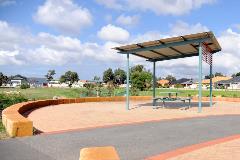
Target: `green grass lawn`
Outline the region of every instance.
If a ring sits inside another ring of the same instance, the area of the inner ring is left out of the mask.
[[[6,133],[5,129],[2,123],[2,121],[0,118],[0,140],[3,139],[7,138],[8,137]]]
[[[39,88],[19,89],[13,89],[0,88],[0,93],[6,91],[18,91],[29,99],[51,99],[55,96],[70,98],[77,98],[82,96],[81,93],[87,89],[81,88]],[[160,92],[169,92],[167,91],[174,92],[180,92],[179,96],[187,96],[189,95],[194,96],[198,94],[198,90],[193,90],[173,89],[169,89],[160,88],[156,89],[156,95],[161,97]],[[222,90],[213,90],[213,96],[232,97],[240,97],[240,91],[234,91],[226,90],[228,91]],[[119,88],[114,91],[115,95],[124,95],[125,93],[125,89],[123,88]],[[141,91],[140,90],[139,95],[145,96],[149,96],[152,95],[152,90],[147,90],[149,91]],[[209,96],[209,90],[203,90],[203,93],[202,91],[203,96]],[[102,92],[106,92],[106,89],[103,89]]]
[[[64,88],[36,88],[20,89],[10,88],[12,89],[6,88],[2,89],[0,89],[0,93],[6,91],[18,91],[29,99],[51,99],[55,96],[70,98],[76,98],[80,96],[80,91],[81,93],[82,89],[78,89]]]
[[[194,96],[198,95],[198,90],[193,90],[177,89],[169,89],[159,88],[157,89],[156,90],[156,94],[157,96],[161,96],[160,92],[179,92],[179,95],[182,96],[187,96],[189,95]],[[240,91],[233,90],[235,91],[227,90],[213,90],[213,96],[231,97],[240,97]],[[152,95],[152,90],[148,90],[150,91],[142,91],[141,90],[140,95]],[[202,92],[202,96],[207,97],[209,96],[209,90],[203,90]]]

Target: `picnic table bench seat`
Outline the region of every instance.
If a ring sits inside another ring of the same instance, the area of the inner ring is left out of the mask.
[[[185,105],[186,101],[188,102],[188,106],[185,106],[184,110],[185,109],[189,109],[191,106],[191,99],[193,98],[189,97],[180,97],[182,98],[178,97],[173,98],[171,97],[155,97],[157,98],[153,98],[153,105],[156,107],[154,107],[155,109],[158,108],[156,104],[157,101],[161,101],[163,103],[163,107],[162,105],[163,109],[165,106],[165,102],[178,102],[176,101],[180,102],[184,102]]]

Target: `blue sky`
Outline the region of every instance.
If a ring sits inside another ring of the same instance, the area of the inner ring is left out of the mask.
[[[139,1],[135,0],[87,0],[89,1],[78,0],[0,0],[0,71],[8,75],[21,74],[27,76],[43,77],[49,69],[55,69],[57,73],[56,78],[68,70],[72,70],[78,72],[80,79],[91,79],[96,75],[101,76],[103,71],[108,68],[125,68],[125,58],[117,54],[111,48],[119,45],[143,41],[158,39],[168,36],[172,36],[212,30],[215,34],[223,50],[214,56],[214,71],[221,72],[227,75],[240,71],[240,16],[239,11],[240,1],[230,0],[146,0]],[[189,58],[157,63],[157,75],[163,77],[170,74],[180,77],[196,77],[197,73],[197,61],[196,57]],[[143,59],[130,56],[131,65],[140,64],[144,64],[146,68],[151,69],[152,65],[145,62]],[[204,74],[208,74],[208,66],[204,64]]]

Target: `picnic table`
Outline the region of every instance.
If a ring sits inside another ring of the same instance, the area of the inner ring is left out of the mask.
[[[185,104],[187,102],[188,102],[188,106],[185,106],[184,109],[189,109],[191,106],[191,97],[178,97],[178,96],[180,92],[161,92],[159,93],[164,95],[165,96],[157,97],[153,98],[153,105],[156,110],[158,108],[156,104],[159,100],[160,101],[163,103],[163,106],[161,107],[165,108],[165,103],[168,102],[183,102]]]

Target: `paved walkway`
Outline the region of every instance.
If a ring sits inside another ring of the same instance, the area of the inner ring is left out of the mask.
[[[188,119],[169,121],[151,122],[140,124],[120,126],[117,126],[109,128],[100,128],[83,131],[77,131],[64,133],[60,134],[42,135],[25,138],[19,138],[0,141],[0,154],[1,160],[70,160],[77,160],[79,157],[79,149],[84,147],[101,146],[105,146],[110,145],[115,146],[122,160],[141,160],[148,157],[169,151],[186,146],[203,142],[236,134],[240,134],[240,116],[212,116],[212,117]]]
[[[193,117],[205,116],[212,115],[235,114],[240,114],[240,108],[239,103],[224,102],[220,102],[214,103],[214,107],[210,108],[209,106],[209,102],[203,102],[203,109],[202,113],[198,113],[197,108],[198,102],[192,102],[192,108],[188,110],[182,110],[178,108],[184,107],[184,103],[167,103],[167,108],[152,109],[152,105],[151,101],[132,101],[131,105],[132,110],[126,111],[125,106],[125,102],[95,102],[72,104],[68,104],[53,106],[44,107],[31,112],[28,118],[32,120],[35,128],[36,128],[43,132],[50,132],[62,130],[97,127],[102,126],[119,124],[126,123],[132,123],[146,121],[150,121],[171,119]]]
[[[201,149],[196,150],[192,152],[180,155],[173,158],[169,158],[168,160],[236,160],[240,159],[240,138],[233,140],[218,144],[209,146],[210,147],[205,147]]]

